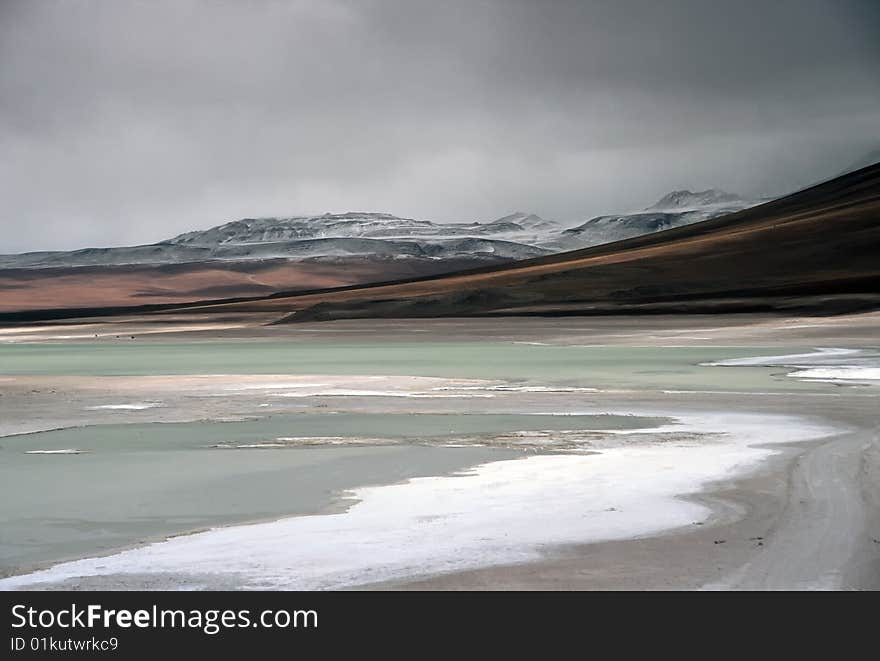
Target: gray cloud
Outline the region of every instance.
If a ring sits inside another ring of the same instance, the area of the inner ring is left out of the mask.
[[[671,188],[717,186],[748,194],[774,194],[829,175],[880,143],[880,7],[872,0],[740,0],[734,2],[626,0],[578,2],[491,0],[437,2],[265,0],[261,2],[97,0],[1,0],[0,5],[0,136],[1,252],[143,242],[245,216],[371,210],[444,221],[488,219],[519,208],[571,223],[598,213],[643,207]]]

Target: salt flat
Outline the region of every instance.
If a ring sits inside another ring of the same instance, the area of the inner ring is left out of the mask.
[[[307,326],[154,333],[149,341],[104,339],[88,343],[48,337],[26,343],[8,328],[12,342],[0,347],[3,449],[6,488],[8,545],[34,557],[9,564],[0,587],[157,588],[590,588],[876,587],[878,474],[876,383],[876,315],[847,318],[785,319],[755,316],[707,319],[547,319],[344,322]],[[27,478],[55,480],[59,490],[27,490]],[[700,346],[683,346],[675,338],[697,334],[712,339]],[[102,511],[98,503],[115,493],[120,507]],[[56,532],[34,544],[30,528]],[[834,375],[816,379],[814,370],[836,370]],[[860,369],[861,381],[845,376]]]

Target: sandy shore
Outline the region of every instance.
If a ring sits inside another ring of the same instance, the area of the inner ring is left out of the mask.
[[[535,539],[530,553],[499,563],[500,554],[483,567],[460,562],[467,550],[450,551],[446,566],[412,564],[403,575],[331,584],[304,584],[308,587],[356,587],[380,589],[880,589],[880,388],[833,382],[823,390],[772,393],[596,389],[584,407],[586,393],[492,391],[492,398],[467,401],[468,410],[494,411],[539,410],[661,412],[713,417],[724,425],[724,415],[782,416],[838,431],[822,438],[781,444],[770,438],[759,461],[677,493],[693,515],[690,523],[670,522],[658,528],[582,543],[559,532]],[[317,336],[330,341],[478,341],[484,339],[545,345],[777,347],[878,349],[880,314],[790,319],[754,315],[687,317],[342,322],[275,327],[242,326],[207,330],[184,325],[150,332],[150,339],[248,340],[307,342]],[[414,398],[423,392],[435,395],[444,388],[485,388],[493,382],[391,379],[380,385],[385,397],[364,396],[364,383],[353,385],[350,376],[329,384],[322,375],[236,375],[234,387],[246,393],[231,410],[227,398],[198,397],[201,410],[245,416],[257,403],[247,393],[255,390],[262,398],[275,387],[305,387],[302,398],[287,398],[285,405],[309,404],[353,412],[460,411],[464,401],[453,397]],[[67,420],[98,421],[110,411],[90,407],[175,399],[182,392],[231,386],[216,376],[117,378],[102,377],[56,382],[60,397],[75,392],[79,412]],[[185,581],[170,562],[162,574],[138,575],[135,564],[125,574],[66,582],[67,589],[173,587]],[[40,377],[17,376],[0,381],[4,401],[35,413],[41,406],[33,392],[47,385]],[[7,329],[0,337],[7,341],[62,341],[67,329],[46,324],[38,330]],[[128,421],[172,419],[188,412],[170,407],[113,410]],[[3,421],[5,433],[13,433],[35,422],[26,415]],[[212,588],[235,587],[240,584],[216,575],[201,577]],[[100,322],[77,330],[110,337]],[[343,391],[338,399],[312,400],[329,389]],[[44,430],[65,416],[41,419]],[[776,371],[783,380],[793,371],[782,366]],[[111,391],[115,390],[115,402],[100,404]],[[558,528],[571,529],[562,519]]]
[[[880,454],[876,418],[853,410],[823,410],[823,415],[856,426],[854,430],[820,441],[790,446],[783,452],[767,459],[754,472],[737,479],[719,481],[691,500],[712,507],[713,516],[701,524],[652,536],[554,549],[540,562],[486,568],[413,580],[371,585],[367,589],[416,589],[471,590],[476,589],[553,590],[822,589],[880,589]]]

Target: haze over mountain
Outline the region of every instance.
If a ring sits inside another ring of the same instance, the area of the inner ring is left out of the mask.
[[[602,214],[629,212],[672,189],[720,187],[750,196],[783,193],[843,169],[880,129],[880,59],[877,0],[608,1],[548,2],[509,0],[462,1],[314,0],[95,2],[4,0],[0,4],[0,200],[0,253],[146,244],[232,218],[363,210],[447,221],[484,219],[518,208],[573,225]]]
[[[559,251],[608,243],[698,222],[758,205],[760,200],[746,200],[737,195],[714,189],[697,192],[679,190],[671,192],[643,211],[619,215],[604,215],[593,218],[580,225],[564,231],[557,240],[542,245],[552,247]]]
[[[676,190],[666,195],[648,209],[690,209],[727,204],[732,205],[746,201],[737,195],[716,189],[709,189],[704,191],[694,192],[687,190]]]
[[[838,176],[846,174],[875,164],[880,163],[880,144],[878,146],[861,157],[852,163],[838,174]]]

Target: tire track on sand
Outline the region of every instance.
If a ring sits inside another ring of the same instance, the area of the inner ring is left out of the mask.
[[[853,559],[867,551],[874,555],[880,555],[880,546],[874,544],[868,532],[870,518],[875,514],[872,506],[865,501],[865,496],[870,490],[862,482],[870,473],[865,471],[865,463],[877,454],[878,434],[875,428],[841,435],[811,450],[799,457],[792,471],[788,502],[777,526],[758,555],[723,581],[703,586],[707,589],[826,589],[833,590],[877,584],[878,576],[863,575],[872,571],[870,562],[854,566]]]

